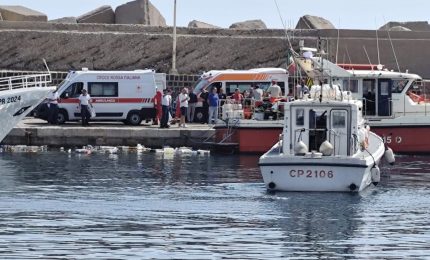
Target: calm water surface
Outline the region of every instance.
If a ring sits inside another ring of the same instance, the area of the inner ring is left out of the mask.
[[[0,259],[92,259],[96,258],[113,259],[315,259],[430,259],[430,157],[400,157],[395,168],[384,168],[382,185],[370,188],[359,194],[329,193],[282,193],[270,194],[266,192],[257,166],[258,156],[164,156],[156,154],[83,155],[54,152],[36,154],[0,154]]]

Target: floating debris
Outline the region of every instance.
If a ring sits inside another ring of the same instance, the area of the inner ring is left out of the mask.
[[[18,153],[34,153],[45,152],[49,149],[48,148],[47,146],[36,146],[18,145],[5,145],[0,147],[0,151],[1,153],[5,152]]]

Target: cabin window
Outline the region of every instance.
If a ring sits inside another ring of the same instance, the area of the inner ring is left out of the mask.
[[[401,93],[407,84],[407,81],[405,80],[392,80],[392,93]]]
[[[419,95],[426,94],[426,89],[423,85],[421,81],[414,81],[409,88],[408,91],[414,94]]]
[[[380,88],[381,90],[380,89],[381,96],[388,96],[389,94],[389,82],[384,82],[386,81],[380,83]]]
[[[88,83],[88,91],[91,96],[98,97],[118,97],[118,82],[90,82],[92,83]]]
[[[352,79],[346,79],[348,80],[343,80],[343,90],[348,91],[350,91],[352,93],[358,93],[358,80]]]
[[[81,94],[84,84],[83,82],[75,82],[69,86],[61,95],[60,97],[63,98],[77,98]]]
[[[304,126],[304,109],[297,109],[296,112],[296,126]]]
[[[332,128],[344,128],[346,125],[346,115],[344,111],[333,111],[332,114]]]

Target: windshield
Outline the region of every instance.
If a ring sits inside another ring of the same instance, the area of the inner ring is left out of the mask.
[[[204,87],[205,88],[209,83],[209,81],[205,79],[200,79],[196,84],[194,88],[194,91],[192,91],[196,94],[200,93]]]
[[[62,86],[63,86],[69,81],[67,78],[64,80],[58,85],[57,90],[60,90]]]

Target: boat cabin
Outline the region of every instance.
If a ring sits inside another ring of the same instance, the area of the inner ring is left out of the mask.
[[[327,101],[311,100],[307,101],[300,100],[286,103],[285,104],[285,123],[283,131],[283,153],[286,154],[296,155],[305,154],[313,151],[320,152],[324,155],[338,155],[349,156],[354,154],[360,149],[360,145],[365,139],[365,133],[367,132],[362,115],[362,105],[361,101],[354,100],[334,101]]]
[[[359,99],[363,100],[363,114],[367,117],[389,117],[394,116],[400,113],[403,114],[413,109],[410,107],[416,103],[417,97],[413,93],[422,93],[422,79],[418,75],[406,73],[393,72],[389,71],[349,70],[351,77],[347,78],[340,78],[335,80],[335,83],[340,85],[343,90],[350,91],[353,97]]]

